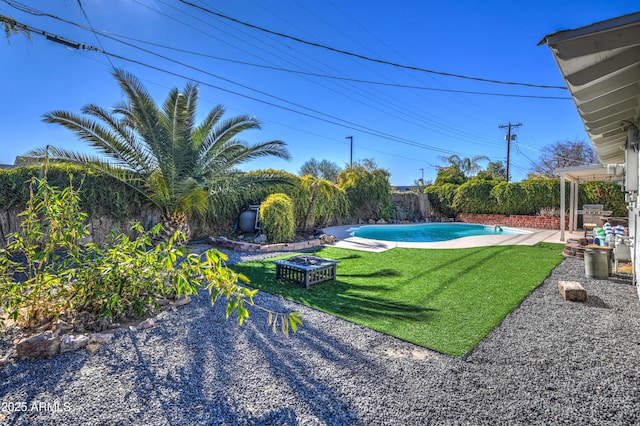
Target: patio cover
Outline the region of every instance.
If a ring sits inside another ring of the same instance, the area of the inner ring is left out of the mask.
[[[624,177],[624,167],[621,165],[615,165],[611,167],[605,167],[601,165],[590,165],[586,166],[580,166],[555,169],[560,178],[560,240],[565,242],[565,230],[566,194],[566,181],[570,181],[569,226],[569,231],[575,231],[577,227],[578,201],[578,187],[580,183],[591,181],[614,181],[622,184]]]
[[[602,176],[606,175],[610,165],[625,164],[625,151],[629,130],[637,130],[640,113],[640,12],[638,12],[572,30],[562,31],[545,36],[539,45],[547,44],[551,50],[569,89],[595,151],[605,171]],[[583,172],[567,170],[560,176],[571,181],[587,180],[591,175],[594,180],[594,170],[585,169]]]

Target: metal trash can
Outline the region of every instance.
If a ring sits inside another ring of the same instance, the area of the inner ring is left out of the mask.
[[[584,254],[585,270],[586,276],[589,278],[607,280],[611,272],[611,266],[609,250],[605,250],[594,248],[585,248]]]

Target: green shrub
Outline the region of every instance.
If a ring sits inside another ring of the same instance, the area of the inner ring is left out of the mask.
[[[456,210],[460,212],[477,214],[484,213],[495,213],[496,207],[496,202],[491,196],[491,192],[493,188],[498,182],[493,180],[475,179],[471,179],[458,187],[456,194],[453,200],[453,204]]]
[[[277,193],[269,196],[266,199],[261,205],[259,215],[262,224],[262,228],[269,242],[279,243],[290,241],[295,237],[295,225],[294,208],[292,203],[290,197],[282,193]]]
[[[134,225],[138,236],[134,241],[122,234],[114,234],[112,240],[103,248],[93,244],[81,245],[81,238],[88,234],[85,215],[79,208],[80,198],[71,178],[69,184],[61,190],[50,185],[45,179],[32,178],[26,210],[22,213],[21,232],[12,234],[8,248],[0,250],[0,310],[22,326],[30,326],[42,319],[50,320],[61,314],[70,315],[80,312],[87,312],[106,319],[126,319],[157,308],[155,297],[197,294],[200,287],[205,286],[210,292],[212,304],[221,296],[228,299],[227,316],[236,311],[240,324],[250,315],[245,305],[253,305],[253,298],[257,291],[241,286],[238,282],[248,282],[247,278],[225,267],[226,255],[215,250],[209,250],[202,256],[186,253],[186,248],[175,243],[185,238],[178,231],[166,242],[152,247],[151,240],[161,229],[158,225],[150,232],[144,232],[140,225]],[[290,328],[294,331],[301,322],[299,313],[284,314],[269,311],[270,324],[280,319],[285,333]]]
[[[390,173],[386,170],[377,167],[372,161],[369,160],[362,163],[355,163],[341,172],[338,177],[338,186],[345,191],[350,207],[350,213],[354,218],[365,219],[371,219],[390,218],[391,204],[391,186],[389,182]]]
[[[536,179],[529,179],[521,182],[521,186],[524,190],[526,194],[526,199],[519,214],[523,214],[536,215],[542,208],[553,209],[560,209],[560,180],[549,178],[538,178]],[[566,200],[568,203],[569,191],[569,185],[567,182]]]
[[[436,211],[448,217],[455,217],[458,212],[454,207],[454,203],[453,202],[459,185],[451,183],[445,183],[440,185],[432,185],[426,188],[424,192],[428,197],[432,208]]]
[[[616,216],[620,217],[627,216],[628,212],[623,190],[621,186],[614,182],[594,182],[582,183],[579,188],[579,204],[578,208],[582,208],[582,204],[603,204],[604,210],[612,210],[612,216]]]
[[[508,215],[523,214],[531,214],[531,212],[523,210],[523,207],[527,205],[527,194],[520,183],[510,183],[503,181],[501,181],[491,189],[491,197],[496,201],[495,213]]]

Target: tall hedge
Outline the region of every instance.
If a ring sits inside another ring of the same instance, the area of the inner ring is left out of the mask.
[[[523,211],[523,206],[527,205],[527,199],[528,195],[525,189],[520,183],[510,183],[503,181],[501,181],[491,189],[490,198],[495,201],[495,213],[507,215],[516,214]],[[534,214],[534,212],[530,212],[529,214]]]
[[[280,176],[289,180],[292,184],[274,184],[263,186],[255,186],[242,191],[235,190],[227,191],[219,197],[212,198],[206,220],[210,224],[214,224],[217,230],[221,232],[230,232],[240,213],[250,204],[257,205],[262,203],[270,194],[279,193],[286,194],[292,200],[296,222],[296,228],[300,229],[304,228],[304,219],[310,202],[311,192],[302,185],[302,178],[282,170],[269,169],[247,172],[248,176],[255,176],[259,174],[270,174],[276,176]],[[349,204],[346,195],[343,191],[335,191],[329,195],[320,193],[310,219],[320,227],[336,224],[343,223],[349,215]]]
[[[588,182],[580,185],[579,190],[579,199],[581,204],[579,208],[584,204],[603,204],[604,210],[612,210],[612,216],[625,217],[629,214],[626,206],[624,194],[621,189],[620,185],[614,182]]]
[[[259,215],[262,224],[262,228],[269,242],[278,243],[291,241],[295,235],[295,221],[293,204],[289,196],[282,193],[270,194],[261,205]]]
[[[425,189],[433,208],[442,214],[452,217],[459,213],[522,215],[538,215],[542,209],[559,211],[560,205],[560,180],[548,178],[533,179],[510,183],[493,180],[486,180],[473,178],[460,185],[449,184],[433,185]],[[578,208],[585,204],[602,204],[605,210],[611,210],[613,216],[627,216],[627,210],[621,185],[611,182],[586,182],[579,185]],[[570,191],[567,182],[565,205],[568,210]]]
[[[224,233],[229,233],[241,213],[249,205],[258,205],[264,201],[270,194],[277,193],[282,193],[286,194],[293,200],[300,198],[300,193],[301,189],[298,177],[284,171],[272,169],[247,172],[247,175],[255,177],[267,174],[289,180],[291,184],[282,183],[265,185],[255,185],[251,187],[242,189],[234,188],[226,188],[219,193],[210,198],[208,211],[205,219],[211,229],[217,232]],[[294,201],[294,208],[296,204]]]
[[[518,213],[513,214],[536,215],[542,208],[551,209],[560,209],[560,180],[551,178],[540,178],[536,179],[529,179],[520,183],[526,194],[526,199]],[[568,207],[569,195],[569,183],[566,183],[566,204]]]
[[[47,169],[47,178],[50,185],[65,189],[70,184],[70,175],[73,175],[73,186],[79,189],[80,203],[80,209],[91,216],[98,215],[110,216],[115,219],[122,219],[134,216],[145,202],[144,198],[134,190],[114,178],[100,174],[79,166],[69,165],[50,165]],[[32,176],[43,177],[44,169],[40,166],[26,166],[10,169],[0,169],[0,207],[6,209],[14,207],[23,208],[29,198],[29,182]]]
[[[453,204],[455,209],[460,212],[471,213],[496,213],[496,204],[491,195],[491,191],[498,182],[497,180],[470,179],[458,187],[453,200]]]
[[[299,198],[293,200],[295,205],[296,221],[297,228],[302,229],[307,225],[304,222],[307,211],[311,203],[312,191],[316,189],[317,195],[311,213],[309,220],[313,227],[321,227],[343,223],[349,215],[349,202],[346,192],[336,185],[329,181],[325,180],[320,184],[320,188],[314,188],[313,182],[318,179],[309,175],[299,177],[301,189]]]
[[[432,185],[426,188],[424,192],[428,196],[432,209],[448,217],[455,217],[458,212],[454,207],[454,198],[460,185],[449,183],[445,183],[440,185]]]

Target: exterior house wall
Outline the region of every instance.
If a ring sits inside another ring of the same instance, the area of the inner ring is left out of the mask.
[[[626,195],[629,207],[629,234],[633,239],[633,248],[632,257],[633,271],[636,283],[639,282],[640,275],[637,261],[640,260],[638,243],[639,233],[638,227],[640,220],[640,200],[637,199],[640,192],[640,149],[637,148],[640,146],[640,139],[638,130],[631,128],[628,133],[626,153],[625,187]],[[640,287],[636,287],[639,296],[640,298]],[[640,125],[640,119],[636,122]]]

